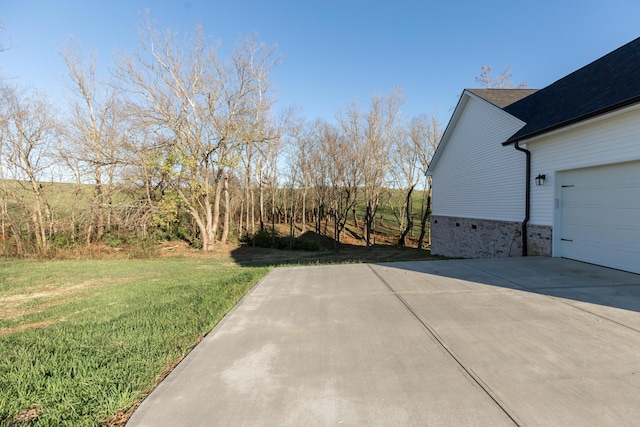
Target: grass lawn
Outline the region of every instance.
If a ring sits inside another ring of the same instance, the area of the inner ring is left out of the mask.
[[[236,303],[267,271],[267,267],[240,266],[228,258],[183,257],[146,260],[102,260],[54,261],[0,260],[0,425],[96,425],[114,423],[155,385]]]

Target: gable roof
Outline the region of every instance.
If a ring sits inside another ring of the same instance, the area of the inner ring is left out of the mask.
[[[520,100],[503,107],[505,111],[525,122],[525,126],[503,143],[505,145],[529,138],[590,118],[639,102],[640,102],[640,38],[638,38],[544,88]]]
[[[427,170],[427,175],[430,176],[433,172],[451,135],[452,131],[470,99],[476,99],[489,105],[491,109],[497,113],[506,117],[510,120],[516,122],[521,126],[525,124],[521,120],[505,111],[504,107],[535,92],[535,90],[527,89],[465,89],[460,97],[448,124],[443,133]]]
[[[536,92],[536,89],[465,89],[468,91],[490,103],[502,109]]]

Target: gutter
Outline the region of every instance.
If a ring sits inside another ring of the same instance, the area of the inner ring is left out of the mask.
[[[526,156],[526,169],[525,173],[526,177],[525,188],[525,217],[521,225],[522,239],[522,256],[527,256],[527,225],[529,221],[530,215],[530,177],[531,155],[530,151],[519,146],[519,141],[514,142],[514,148],[519,151],[524,152]]]

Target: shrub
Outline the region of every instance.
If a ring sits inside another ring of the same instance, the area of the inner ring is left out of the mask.
[[[291,248],[290,236],[279,236],[281,235],[272,236],[271,232],[266,230],[262,231],[258,231],[253,235],[243,239],[243,243],[249,244],[256,247],[282,249],[289,249],[311,251],[315,251],[319,250],[318,242],[314,240],[295,238],[293,242],[293,248]]]
[[[319,246],[318,242],[314,240],[310,240],[296,239],[294,242],[294,249],[298,250],[313,251],[317,251],[319,250]]]
[[[52,244],[54,248],[61,249],[67,248],[71,246],[73,242],[70,236],[66,234],[57,234],[53,237],[52,242]]]
[[[121,247],[122,245],[126,243],[125,239],[119,235],[117,234],[111,234],[111,233],[104,236],[104,243],[110,247],[115,248]]]
[[[136,239],[129,252],[129,257],[133,259],[148,259],[157,257],[159,254],[159,247],[157,243],[158,242],[151,238],[143,239]]]
[[[272,247],[272,237],[270,232],[264,231],[259,231],[249,238],[249,240],[252,245],[257,247],[270,248]]]
[[[195,237],[195,238],[188,240],[186,240],[190,242],[190,246],[195,249],[202,249],[203,245],[202,246],[202,242],[199,238]]]

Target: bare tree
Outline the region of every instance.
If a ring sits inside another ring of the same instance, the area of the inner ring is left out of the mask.
[[[329,204],[334,224],[334,231],[335,249],[338,250],[342,232],[345,228],[349,214],[355,207],[358,199],[358,191],[362,182],[362,172],[359,167],[358,147],[354,145],[338,130],[326,124],[324,136],[321,141],[323,154],[328,166],[328,177],[331,187]]]
[[[363,118],[351,112],[351,125],[345,135],[358,147],[358,151],[361,157],[359,166],[363,174],[363,182],[365,209],[365,238],[367,247],[371,247],[371,238],[374,220],[380,200],[381,192],[388,177],[390,161],[390,151],[393,139],[392,132],[399,117],[400,110],[405,100],[401,88],[397,88],[389,94],[384,96],[380,95],[373,96],[370,102],[369,109]]]
[[[522,89],[527,87],[527,83],[522,82],[516,86],[511,81],[513,74],[510,67],[507,68],[494,77],[492,73],[492,66],[481,66],[481,75],[475,78],[476,82],[480,83],[482,87],[489,89]]]
[[[89,217],[86,226],[86,242],[100,240],[110,226],[112,216],[114,215],[113,206],[114,181],[118,164],[118,153],[121,149],[122,131],[120,124],[122,120],[122,111],[118,101],[117,92],[110,85],[100,85],[97,79],[97,69],[95,57],[92,53],[86,60],[80,49],[70,40],[62,55],[66,63],[72,92],[75,96],[70,101],[70,115],[67,128],[67,142],[61,149],[61,153],[69,166],[75,160],[84,173],[93,183],[93,195]]]
[[[291,149],[289,158],[292,182],[291,186],[300,190],[301,213],[300,217],[302,234],[306,231],[306,223],[307,199],[311,186],[313,165],[311,163],[311,158],[310,154],[313,146],[312,139],[312,133],[301,117],[294,116],[289,130],[291,141],[290,145]]]
[[[215,66],[215,73],[212,77],[219,82],[218,87],[221,94],[221,105],[210,104],[209,117],[218,137],[218,169],[215,180],[216,189],[220,188],[219,179],[226,169],[234,169],[238,166],[240,153],[253,150],[250,146],[256,146],[261,152],[261,146],[266,144],[268,146],[279,139],[281,131],[275,124],[271,114],[274,100],[271,95],[270,72],[278,61],[275,48],[259,41],[256,34],[250,37],[243,38],[234,50],[230,64],[211,57],[211,61]],[[214,233],[217,228],[219,194],[217,190],[214,205]],[[226,242],[229,226],[229,218],[225,215],[224,229],[222,241]],[[229,199],[225,197],[225,212],[230,210]]]
[[[159,154],[157,167],[197,226],[203,250],[212,250],[217,236],[225,172],[237,164],[238,147],[246,140],[241,133],[255,128],[257,105],[266,109],[260,102],[267,88],[268,73],[272,65],[272,49],[252,39],[247,39],[236,48],[230,62],[217,57],[215,50],[199,29],[194,37],[183,39],[175,32],[169,30],[161,34],[148,23],[141,36],[141,49],[137,54],[122,59],[119,64],[118,77],[133,101],[128,108],[145,128],[145,132],[156,140]],[[225,205],[228,212],[231,206]]]
[[[16,231],[9,214],[9,190],[8,182],[5,170],[5,162],[2,160],[6,157],[5,148],[4,136],[0,137],[0,182],[1,186],[0,191],[0,238],[2,241],[3,253],[7,253],[8,246],[8,242],[10,238],[10,233],[15,235]],[[8,127],[9,121],[5,114],[7,112],[6,105],[6,94],[8,89],[4,84],[4,82],[0,82],[0,105],[3,113],[0,116],[0,129],[4,129]],[[20,254],[22,251],[21,242],[18,235],[16,242],[18,246],[17,250]]]
[[[244,238],[255,233],[255,219],[254,186],[254,165],[256,156],[257,148],[254,144],[247,143],[243,145],[240,157],[243,168],[243,175],[242,179],[244,188],[244,195],[241,207],[240,222],[238,229],[238,233],[243,237],[243,228],[242,224],[243,218],[243,213],[246,218],[244,232]]]
[[[316,233],[322,234],[322,222],[325,218],[328,210],[327,206],[330,194],[330,185],[329,172],[331,167],[323,149],[324,142],[331,133],[335,132],[332,125],[323,120],[318,119],[310,125],[305,146],[306,152],[303,154],[306,156],[308,164],[312,166],[307,170],[309,186],[313,189],[311,198],[312,208],[312,215]]]
[[[48,241],[52,234],[51,223],[52,218],[51,210],[46,197],[45,188],[41,181],[44,174],[52,164],[52,150],[57,132],[57,125],[53,108],[41,94],[20,92],[17,88],[5,85],[1,89],[0,116],[3,122],[0,131],[4,179],[12,179],[11,183],[4,183],[3,188],[6,197],[11,197],[13,202],[21,208],[22,218],[8,220],[14,228],[15,239],[20,239],[20,231],[16,223],[25,225],[27,233],[35,237],[36,250],[42,254],[47,253],[49,248]]]
[[[392,152],[393,166],[391,171],[396,187],[404,192],[404,196],[400,205],[391,207],[399,227],[399,231],[398,246],[403,247],[406,243],[406,238],[413,228],[414,225],[412,213],[412,198],[413,192],[420,179],[418,158],[420,154],[410,135],[408,126],[397,126],[394,141],[395,143]]]
[[[214,166],[215,139],[204,120],[211,97],[217,96],[217,89],[206,87],[204,72],[209,48],[200,32],[193,40],[181,40],[177,33],[170,31],[160,34],[149,23],[140,36],[141,50],[134,55],[123,58],[118,65],[118,78],[129,94],[129,112],[145,128],[141,131],[156,141],[156,168],[171,188],[171,193],[177,195],[197,225],[204,250],[212,250],[214,242],[211,179]]]
[[[264,231],[265,221],[267,217],[266,207],[270,208],[270,214],[271,230],[272,246],[275,246],[275,229],[277,206],[277,197],[279,189],[279,183],[280,174],[279,165],[281,142],[281,138],[269,138],[259,145],[258,156],[258,162],[256,168],[258,172],[260,205],[260,221],[261,231]],[[265,190],[270,200],[265,200]],[[269,203],[268,207],[265,202]]]
[[[423,202],[421,208],[421,214],[420,233],[418,241],[418,248],[421,249],[424,245],[424,240],[426,233],[428,221],[431,213],[431,180],[426,173],[441,137],[442,131],[434,113],[430,117],[422,115],[413,118],[409,124],[409,137],[413,148],[413,152],[417,154],[419,173],[424,180],[423,185]]]
[[[245,205],[249,208],[250,198],[251,170],[253,166],[261,175],[267,165],[263,160],[270,155],[280,136],[280,130],[274,123],[271,112],[274,100],[271,94],[270,71],[278,62],[275,48],[259,41],[256,34],[250,37],[243,38],[234,50],[230,61],[223,61],[212,55],[210,60],[214,67],[212,78],[221,95],[219,104],[210,103],[208,118],[217,136],[217,169],[214,175],[215,194],[213,209],[213,230],[217,234],[220,199],[220,179],[231,170],[236,169],[240,163],[240,158],[244,153],[248,157],[245,163],[247,180],[247,188]],[[223,185],[225,211],[221,241],[225,243],[228,238],[230,223],[230,200],[228,188]],[[260,174],[261,194],[261,224],[264,225],[264,215],[263,178]],[[258,162],[258,167],[252,164],[253,158]]]

